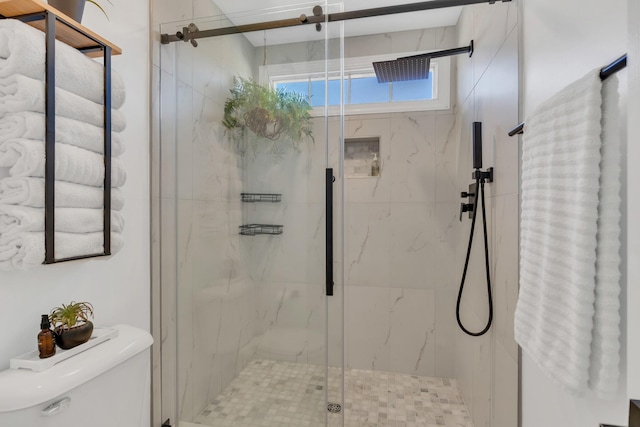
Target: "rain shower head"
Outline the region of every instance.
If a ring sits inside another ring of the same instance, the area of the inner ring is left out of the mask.
[[[373,62],[373,68],[379,83],[398,82],[415,80],[428,79],[429,75],[430,63],[431,58],[435,58],[455,55],[465,53],[469,53],[469,57],[473,54],[474,46],[473,39],[468,46],[411,56],[398,58],[396,60]]]
[[[411,56],[413,57],[400,58],[393,60],[377,62],[372,63],[374,70],[379,83],[383,83],[405,81],[426,79],[429,77],[430,61],[430,56]]]

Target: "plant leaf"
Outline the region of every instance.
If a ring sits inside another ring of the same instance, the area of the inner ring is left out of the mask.
[[[98,8],[100,9],[110,23],[110,20],[107,14],[101,5],[99,4],[94,0],[85,0],[88,2],[93,4]]]

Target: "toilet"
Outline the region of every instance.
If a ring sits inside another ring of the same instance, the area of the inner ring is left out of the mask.
[[[151,335],[143,330],[125,325],[113,326],[118,335],[40,372],[24,369],[10,369],[0,372],[0,427],[143,427],[149,426],[150,392],[149,388],[150,366],[149,348],[153,341]]]

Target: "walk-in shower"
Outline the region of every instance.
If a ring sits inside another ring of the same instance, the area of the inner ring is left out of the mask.
[[[309,4],[241,13],[230,11],[230,1],[220,0],[220,15],[163,24],[161,31],[158,146],[159,236],[157,263],[162,340],[161,373],[157,382],[162,421],[171,426],[436,426],[473,426],[473,420],[492,419],[491,386],[478,376],[493,374],[493,368],[480,370],[504,330],[503,323],[473,342],[457,331],[455,310],[457,286],[464,256],[466,227],[458,222],[460,185],[468,180],[471,156],[470,123],[481,119],[480,95],[461,95],[481,84],[463,81],[465,70],[488,65],[495,52],[483,51],[482,35],[468,21],[480,20],[479,11],[506,20],[513,11],[510,1],[442,0],[350,11],[341,4]],[[473,256],[468,266],[471,289],[461,308],[460,318],[474,330],[485,313],[477,291],[481,271]],[[418,57],[419,79],[414,79],[397,66],[407,57]],[[375,64],[383,64],[399,78],[378,78]],[[495,194],[488,197],[490,222]],[[478,4],[464,14],[462,5]],[[495,317],[503,321],[502,304]]]

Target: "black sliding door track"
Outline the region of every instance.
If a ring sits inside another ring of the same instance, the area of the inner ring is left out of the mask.
[[[331,22],[336,22],[356,19],[430,10],[484,3],[493,4],[497,1],[508,2],[512,0],[434,0],[417,3],[398,5],[337,13],[325,15],[317,5],[314,9],[314,13],[321,12],[312,16],[302,15],[297,18],[273,21],[261,23],[233,26],[217,29],[198,31],[190,31],[186,26],[182,32],[178,32],[174,35],[161,34],[161,44],[167,44],[178,41],[186,42],[197,39],[265,30]]]

